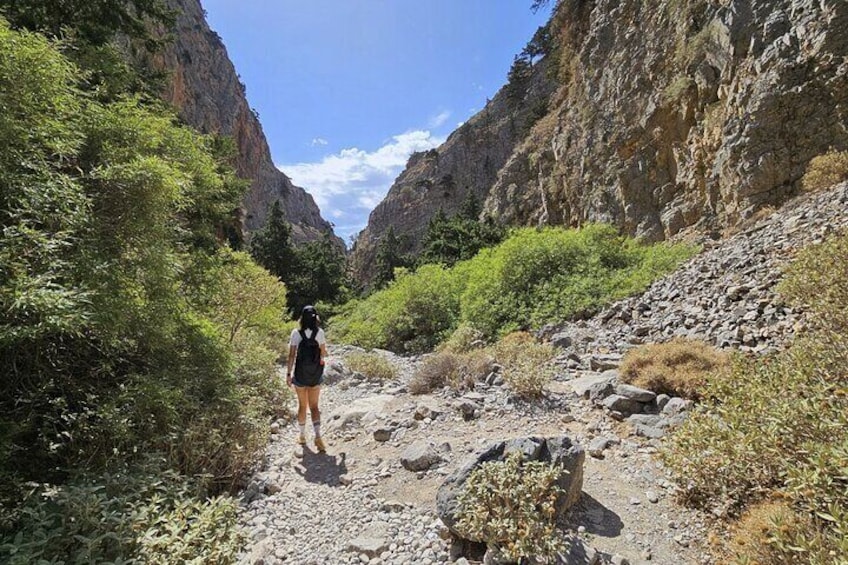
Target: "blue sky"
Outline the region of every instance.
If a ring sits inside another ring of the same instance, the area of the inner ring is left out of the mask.
[[[366,225],[368,214],[385,195],[412,152],[438,146],[456,126],[478,111],[503,84],[514,55],[523,48],[537,27],[544,24],[550,11],[530,12],[531,0],[240,0],[202,0],[211,27],[220,34],[245,85],[250,105],[257,110],[277,166],[313,195],[324,217],[335,224],[336,233],[346,240]]]

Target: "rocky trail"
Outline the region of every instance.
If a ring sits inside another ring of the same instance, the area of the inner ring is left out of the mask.
[[[437,514],[436,494],[445,478],[490,444],[513,438],[566,436],[586,449],[581,497],[566,517],[572,550],[561,561],[568,564],[622,563],[707,564],[707,517],[674,503],[674,486],[656,456],[667,432],[686,418],[689,402],[619,384],[616,367],[627,348],[682,336],[707,340],[718,346],[759,354],[783,347],[804,323],[804,314],[784,305],[774,291],[782,270],[796,250],[848,225],[848,183],[827,192],[802,196],[753,226],[719,243],[707,243],[704,251],[671,275],[655,283],[643,295],[620,301],[591,319],[543,330],[543,336],[563,350],[557,360],[557,373],[541,402],[527,403],[515,399],[496,375],[464,394],[445,389],[431,394],[411,395],[405,387],[421,358],[405,358],[382,352],[399,369],[396,380],[376,383],[346,369],[343,358],[356,348],[332,346],[322,401],[322,418],[328,453],[318,454],[311,442],[304,448],[295,445],[296,429],[292,423],[276,423],[264,463],[243,494],[242,522],[251,538],[243,563],[329,564],[333,563],[420,564],[453,562],[448,532]]]

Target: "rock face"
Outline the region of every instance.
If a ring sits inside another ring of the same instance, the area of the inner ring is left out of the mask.
[[[266,139],[256,115],[250,108],[245,95],[245,87],[241,82],[219,36],[209,28],[199,0],[166,0],[166,4],[178,14],[174,34],[174,41],[148,63],[154,68],[166,71],[169,79],[163,98],[176,107],[182,120],[202,132],[221,134],[232,137],[238,148],[236,168],[240,177],[252,180],[250,187],[243,200],[243,225],[249,232],[263,226],[269,205],[275,200],[279,200],[293,229],[293,238],[299,242],[318,238],[326,231],[332,231],[331,225],[321,217],[320,212],[312,197],[301,188],[293,185],[288,177],[274,166]]]
[[[649,5],[639,0],[561,0],[551,23],[559,43],[558,51],[545,57],[556,76],[554,88],[542,86],[551,74],[541,63],[520,104],[508,104],[503,91],[436,150],[414,157],[369,221],[356,246],[355,263],[360,279],[372,260],[376,243],[391,225],[397,234],[410,234],[408,249],[413,251],[428,218],[441,206],[449,213],[468,190],[484,197],[484,212],[505,225],[577,225],[589,221],[610,221],[632,234],[660,241],[692,225],[708,231],[737,224],[765,205],[779,205],[795,191],[809,161],[830,148],[845,149],[848,139],[848,2],[809,0],[666,0]],[[518,117],[546,107],[548,111],[528,129]]]

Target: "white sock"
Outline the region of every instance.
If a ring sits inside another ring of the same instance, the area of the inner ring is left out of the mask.
[[[301,436],[305,436],[305,428],[306,430],[305,422],[304,424],[298,423],[299,432]]]
[[[313,428],[316,439],[321,437],[320,426],[320,420],[318,421],[314,421],[313,424]]]

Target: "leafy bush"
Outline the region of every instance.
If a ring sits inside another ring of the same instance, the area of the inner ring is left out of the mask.
[[[562,490],[556,484],[560,471],[549,464],[536,461],[523,462],[520,454],[512,454],[504,461],[496,461],[484,463],[472,472],[458,501],[456,528],[472,539],[481,539],[505,558],[518,561],[523,558],[551,558],[566,547],[555,525],[556,508],[555,503]]]
[[[94,479],[81,478],[63,486],[40,486],[29,491],[23,505],[14,517],[15,533],[0,535],[0,560],[14,565],[44,562],[87,563],[138,559],[146,563],[177,564],[189,562],[233,563],[246,538],[237,527],[237,506],[234,500],[224,497],[206,499],[198,498],[198,487],[172,471],[162,471],[157,463],[138,470],[123,470]]]
[[[349,369],[360,373],[369,379],[380,380],[390,380],[396,377],[397,371],[394,365],[386,358],[376,353],[353,353],[346,356],[345,361]]]
[[[809,163],[804,175],[801,180],[802,190],[809,191],[814,191],[829,188],[843,181],[848,180],[848,151],[837,151],[832,149],[825,154],[814,157]]]
[[[438,347],[438,351],[462,354],[480,347],[483,343],[484,335],[479,331],[467,324],[460,324],[458,328],[443,342]]]
[[[629,351],[625,354],[620,368],[621,378],[625,382],[660,393],[697,400],[709,374],[726,367],[730,364],[728,355],[701,341],[678,339],[666,343],[646,345]]]
[[[618,235],[611,226],[592,225],[578,230],[567,230],[556,228],[518,230],[497,247],[483,250],[470,260],[461,262],[449,269],[435,265],[424,265],[413,273],[405,272],[387,288],[345,306],[334,321],[333,328],[339,340],[369,348],[383,348],[402,353],[429,351],[463,323],[479,330],[487,341],[515,330],[538,327],[594,312],[611,301],[642,290],[659,276],[669,272],[695,251],[692,247],[662,244],[649,247]]]
[[[848,254],[841,252],[847,244],[844,235],[802,252],[781,287],[787,297],[805,301],[816,324],[812,333],[795,341],[790,349],[775,356],[751,362],[734,361],[731,370],[711,376],[703,392],[704,401],[672,439],[665,453],[665,459],[683,487],[683,501],[699,507],[717,507],[730,516],[767,497],[784,496],[794,514],[787,527],[775,528],[769,543],[774,545],[774,556],[790,549],[796,562],[815,563],[848,562],[848,475],[848,364],[848,302],[844,302],[845,280],[840,274],[848,270]],[[742,555],[739,562],[748,562],[763,553],[754,546],[749,554]]]
[[[466,390],[474,388],[474,383],[488,375],[492,368],[493,359],[485,350],[476,350],[471,352],[463,354],[444,351],[434,354],[426,358],[413,375],[409,383],[409,389],[412,394],[424,394],[447,386],[455,390]]]
[[[403,273],[385,289],[370,296],[364,300],[353,302],[336,316],[331,327],[338,341],[350,343],[366,348],[380,348],[402,353],[419,353],[431,350],[453,330],[459,319],[459,281],[445,268],[435,265],[424,265],[414,273]]]
[[[661,244],[650,247],[619,236],[613,226],[591,225],[580,229],[565,230],[555,228],[518,230],[498,247],[481,252],[465,266],[467,283],[460,298],[462,319],[492,338],[520,329],[538,328],[547,323],[554,323],[593,313],[609,302],[642,290],[657,277],[670,271],[695,251],[690,247]]]

